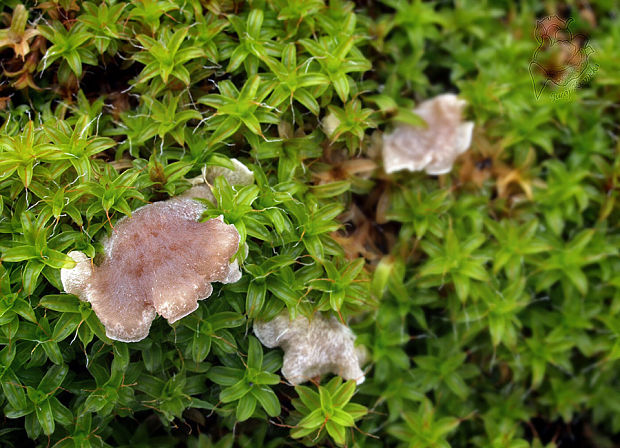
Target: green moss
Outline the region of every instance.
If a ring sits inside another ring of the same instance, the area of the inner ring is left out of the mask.
[[[620,276],[618,99],[620,95],[618,6],[613,3],[478,1],[430,2],[397,0],[379,2],[142,0],[137,2],[53,0],[45,3],[5,1],[0,58],[5,70],[0,90],[0,398],[2,445],[23,446],[26,437],[39,446],[244,446],[317,445],[443,447],[614,446],[620,434]],[[213,183],[217,204],[209,204],[204,219],[221,215],[238,229],[247,253],[240,282],[218,286],[196,312],[171,326],[157,318],[147,339],[131,344],[110,341],[90,305],[62,292],[59,269],[73,265],[66,253],[75,248],[94,258],[116,221],[145,203],[183,193],[205,165],[231,166],[234,157],[253,170],[256,184],[233,188],[221,177]],[[251,334],[253,319],[273,317],[282,310],[309,315],[318,310],[347,320],[370,356],[364,385],[333,378],[294,388],[280,381],[281,351],[264,349]],[[398,123],[422,124],[411,108],[429,97],[454,91],[469,103],[466,115],[477,126],[471,148],[448,174],[437,177],[405,172],[387,176],[381,167],[380,138]],[[545,79],[530,70],[538,60],[537,20],[556,15],[574,19],[563,36],[588,58],[559,64],[564,69],[588,68],[571,85],[548,83],[536,97]]]

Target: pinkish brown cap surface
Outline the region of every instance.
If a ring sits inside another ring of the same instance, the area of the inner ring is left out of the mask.
[[[148,334],[153,319],[159,314],[172,323],[197,309],[197,301],[209,297],[212,291],[211,282],[231,283],[237,281],[241,275],[237,262],[229,262],[238,249],[240,236],[234,226],[225,224],[221,218],[200,222],[196,221],[205,209],[202,205],[193,200],[176,198],[167,201],[150,204],[136,210],[131,217],[120,219],[110,237],[104,241],[105,257],[100,265],[91,267],[91,261],[78,251],[69,254],[77,263],[75,268],[61,270],[64,289],[91,303],[93,309],[105,327],[107,336],[112,339],[127,342],[134,342],[144,339]]]

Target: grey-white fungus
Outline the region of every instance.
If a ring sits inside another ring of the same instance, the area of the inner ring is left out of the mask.
[[[402,170],[417,171],[425,170],[428,174],[437,175],[449,172],[456,158],[468,149],[471,143],[474,122],[462,122],[462,111],[467,103],[453,94],[443,94],[421,103],[414,111],[419,116],[427,123],[427,128],[415,127],[404,124],[399,125],[389,134],[383,136],[383,159],[385,172],[390,173]]]
[[[328,373],[333,373],[342,377],[347,380],[355,380],[359,385],[366,379],[360,367],[365,358],[365,350],[361,347],[354,347],[355,336],[349,328],[334,317],[326,317],[320,313],[314,314],[311,319],[300,315],[291,321],[287,312],[283,312],[270,321],[255,321],[254,326],[254,332],[263,345],[270,348],[281,347],[284,351],[282,374],[291,384],[297,385],[317,376]]]

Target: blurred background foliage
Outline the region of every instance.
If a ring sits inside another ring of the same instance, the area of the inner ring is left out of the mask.
[[[440,447],[612,447],[620,444],[620,246],[619,217],[620,29],[618,4],[612,1],[445,1],[201,0],[75,1],[16,2],[2,1],[0,112],[0,373],[1,445],[20,447],[184,446],[201,447],[316,445]],[[230,166],[234,156],[254,170],[257,185],[234,189],[220,178],[213,185],[219,202],[206,212],[238,226],[247,255],[239,283],[222,286],[193,314],[171,326],[157,318],[147,339],[133,345],[110,341],[90,305],[62,292],[58,269],[72,265],[66,253],[74,248],[94,257],[115,222],[143,204],[181,193],[205,165]],[[293,388],[280,379],[281,351],[263,349],[252,335],[252,319],[272,317],[282,310],[309,315],[318,310],[346,319],[368,351],[367,381],[359,387],[336,378]],[[433,177],[419,173],[385,174],[381,167],[380,138],[398,123],[421,124],[410,109],[420,101],[443,92],[455,92],[468,101],[467,117],[476,123],[472,146],[449,174]],[[550,88],[537,100],[528,68],[538,44],[535,35],[537,20],[553,15],[571,21],[572,45],[589,49],[594,75],[563,97]]]

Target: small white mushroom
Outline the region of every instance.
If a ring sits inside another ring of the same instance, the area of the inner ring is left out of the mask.
[[[336,130],[341,123],[337,116],[331,112],[323,118],[322,123],[323,129],[326,135],[331,138],[334,136]]]
[[[233,165],[233,169],[229,169],[221,166],[204,166],[201,175],[190,180],[193,186],[178,197],[193,199],[205,199],[213,203],[217,203],[211,188],[216,178],[222,176],[227,180],[230,185],[244,186],[254,184],[254,174],[250,169],[234,157],[231,161]]]
[[[221,217],[203,222],[197,222],[204,210],[204,205],[185,196],[144,206],[134,211],[131,217],[126,217],[118,221],[111,236],[103,241],[104,251],[103,261],[97,266],[81,252],[72,251],[68,254],[77,262],[73,269],[61,269],[61,278],[65,291],[76,295],[82,300],[90,302],[94,311],[105,327],[107,336],[112,339],[125,342],[135,342],[144,339],[148,334],[153,319],[159,314],[172,323],[196,310],[198,306],[197,301],[209,297],[212,292],[211,282],[233,283],[240,279],[241,273],[237,262],[229,262],[239,247],[240,235],[234,226],[225,224]]]
[[[331,372],[341,376],[347,380],[355,379],[359,385],[366,379],[360,365],[364,362],[365,354],[364,348],[354,346],[355,336],[351,330],[334,317],[326,317],[320,313],[316,313],[310,320],[304,316],[299,316],[291,321],[287,312],[283,312],[268,322],[260,321],[254,322],[254,332],[263,345],[270,348],[281,347],[284,351],[282,374],[291,384],[296,385],[304,382],[314,377]]]
[[[251,185],[254,181],[254,173],[241,162],[235,158],[232,158],[231,161],[233,165],[233,169],[231,169],[219,166],[210,166],[205,168],[203,173],[206,181],[212,185],[214,181],[218,176],[222,176],[227,180],[230,185],[241,185],[239,186]]]
[[[383,136],[383,158],[385,172],[390,173],[402,170],[417,171],[425,170],[428,174],[437,175],[449,172],[456,158],[468,149],[471,143],[474,122],[462,122],[462,111],[467,103],[453,94],[443,94],[422,103],[413,111],[427,122],[427,128],[418,127],[402,124],[396,127],[392,133]]]

